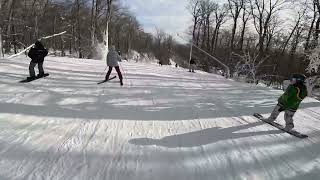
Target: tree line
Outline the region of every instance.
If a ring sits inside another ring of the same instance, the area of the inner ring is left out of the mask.
[[[118,50],[124,53],[129,53],[132,49],[143,54],[153,54],[166,65],[171,57],[174,42],[171,36],[160,30],[154,35],[144,32],[144,31],[134,15],[127,8],[122,6],[117,0],[0,0],[0,57],[5,53],[15,53],[33,43],[37,39],[43,36],[54,34],[64,31],[68,32],[61,36],[45,40],[44,44],[53,52],[60,56],[71,55],[81,58],[103,58],[100,51],[108,47],[108,44],[115,45]]]
[[[252,66],[256,75],[272,81],[281,81],[293,73],[306,73],[309,61],[307,57],[314,49],[318,47],[320,29],[320,4],[319,0],[227,0],[223,3],[216,0],[189,0],[188,10],[192,16],[193,23],[188,32],[192,38],[191,42],[196,46],[217,57],[231,68],[234,73],[245,75],[252,79]],[[202,68],[208,71],[213,67],[220,67],[217,63],[199,51],[195,50],[193,56],[199,59]],[[243,67],[251,67],[251,69],[245,68]],[[240,68],[242,72],[237,72]],[[314,72],[308,75],[314,75]]]

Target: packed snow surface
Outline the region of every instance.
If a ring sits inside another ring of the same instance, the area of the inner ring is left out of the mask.
[[[131,62],[121,63],[125,79],[125,87],[120,87],[118,78],[101,85],[95,84],[105,77],[101,74],[105,68],[105,61],[86,60],[52,57],[46,58],[45,67],[50,76],[26,84],[18,83],[28,75],[28,66],[29,60],[22,56],[12,59],[0,59],[0,180],[288,180],[320,180],[320,102],[309,97],[304,101],[295,117],[295,129],[310,136],[306,139],[296,138],[254,118],[252,114],[257,111],[266,117],[276,104],[276,99],[284,92],[228,80],[220,76],[197,71],[197,73],[189,73],[186,69]],[[282,113],[277,121],[284,124]]]

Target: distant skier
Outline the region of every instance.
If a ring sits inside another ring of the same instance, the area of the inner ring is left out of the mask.
[[[36,41],[35,44],[35,46],[31,48],[28,54],[28,56],[32,59],[29,66],[29,76],[27,79],[31,80],[45,76],[44,70],[43,68],[44,58],[47,56],[48,52],[44,47],[42,43],[40,41]],[[38,66],[39,73],[36,77],[35,72],[35,70],[34,69],[37,64]]]
[[[196,64],[195,60],[193,59],[195,58],[191,58],[191,59],[189,63],[189,72],[195,72]]]
[[[159,66],[162,66],[163,65],[162,61],[160,61],[158,62]]]
[[[178,64],[176,62],[175,67],[178,68]]]
[[[112,71],[113,67],[115,68],[118,74],[118,76],[120,80],[120,85],[123,86],[123,79],[122,74],[119,67],[119,63],[117,62],[121,61],[121,59],[118,53],[115,48],[115,46],[111,46],[107,55],[107,64],[109,67],[109,69],[106,75],[105,80],[106,81],[110,80],[109,79],[109,77]]]
[[[304,83],[305,83],[306,76],[302,74],[293,74],[291,77],[290,81],[291,83],[288,87],[283,95],[278,99],[278,103],[276,107],[274,109],[270,116],[267,120],[271,122],[275,121],[279,114],[283,111],[285,112],[284,118],[286,123],[285,130],[291,131],[294,128],[293,117],[303,99],[307,96],[307,88]]]

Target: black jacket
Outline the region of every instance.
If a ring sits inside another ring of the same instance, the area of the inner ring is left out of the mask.
[[[193,59],[191,59],[190,62],[190,64],[196,64],[195,60]]]
[[[32,60],[33,63],[40,63],[44,61],[45,56],[47,56],[48,52],[44,47],[37,47],[38,46],[31,48],[31,49],[28,54],[28,55]]]

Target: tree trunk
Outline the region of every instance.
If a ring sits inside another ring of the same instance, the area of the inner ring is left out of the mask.
[[[95,14],[94,10],[95,12],[95,0],[92,0],[91,16],[91,30],[90,34],[91,40],[91,47],[93,48],[95,44],[95,27],[96,25],[95,26],[96,19]]]
[[[3,50],[2,34],[2,28],[0,25],[0,58],[4,57]],[[2,1],[0,0],[0,13],[2,10]],[[3,20],[1,16],[0,18],[0,23],[2,23],[2,19]]]
[[[11,39],[11,35],[13,34],[12,31],[12,22],[13,16],[14,6],[15,0],[11,0],[10,2],[9,0],[9,15],[8,19],[7,34],[7,39],[9,42],[6,42],[5,47],[5,51],[8,53],[10,53],[11,49],[11,42],[9,41],[13,41],[9,39]]]
[[[262,17],[260,17],[259,22],[259,33],[258,31],[259,35],[259,41],[258,45],[259,47],[259,51],[262,55],[263,51],[264,43],[263,41],[264,41],[262,33],[263,33]]]
[[[217,43],[219,38],[220,24],[218,24],[216,28],[215,40],[214,45],[214,50],[213,50],[214,52],[217,48]]]
[[[105,25],[104,40],[105,49],[104,52],[104,56],[105,58],[108,52],[109,46],[109,24],[111,19],[112,11],[112,1],[114,0],[107,0],[107,12]]]
[[[270,48],[271,43],[273,36],[271,33],[267,36],[266,48],[265,51],[268,52]]]
[[[239,49],[242,50],[243,50],[244,41],[244,37],[246,29],[247,23],[249,19],[250,18],[246,17],[246,10],[244,7],[242,18],[242,27],[239,43]]]
[[[314,37],[312,47],[313,48],[317,47],[318,43],[320,28],[319,30],[320,26],[320,17],[318,17],[316,24],[314,33]]]
[[[233,20],[233,25],[231,38],[230,47],[232,51],[234,48],[234,42],[237,25],[237,21],[239,16],[239,14],[240,13],[236,12],[234,17]]]
[[[301,17],[300,16],[296,23],[289,36],[285,43],[283,48],[281,54],[285,54],[284,53],[288,44],[294,33],[298,27],[299,26]]]
[[[212,37],[211,42],[211,53],[215,52],[214,51],[215,43],[216,41],[217,27],[215,27]]]
[[[39,35],[38,21],[38,16],[36,11],[35,20],[35,26],[34,39],[38,39]]]
[[[315,3],[314,5],[314,15],[312,20],[311,25],[308,32],[307,39],[306,37],[305,51],[308,51],[311,37],[313,29],[317,14],[316,9]]]
[[[2,36],[2,29],[0,26],[0,58],[5,56],[3,54],[3,49]],[[1,7],[0,9],[1,11]],[[0,4],[0,6],[1,6],[1,5]]]
[[[54,16],[53,27],[53,34],[57,33],[56,32],[56,24],[57,18],[58,17]],[[56,50],[56,42],[55,38],[51,39],[53,40],[53,47],[55,53]]]
[[[80,16],[80,4],[79,0],[75,1],[77,2],[77,36],[78,36],[77,38],[78,42],[77,40],[78,44],[78,57],[81,58],[82,58],[82,54],[81,39],[81,31]]]
[[[205,26],[207,26],[205,18],[204,17],[204,22],[205,20],[203,27],[203,32],[202,37],[201,41],[202,39],[201,48],[204,49],[204,47],[206,43],[205,44],[206,40],[206,35],[207,31],[206,33],[207,27]]]
[[[64,57],[65,55],[65,42],[63,38],[63,36],[61,36],[61,56]]]
[[[193,33],[192,41],[196,40],[195,39],[195,35],[198,21],[197,23],[198,19],[198,17],[194,17],[194,21],[193,30],[192,35]]]
[[[100,12],[99,8],[100,4],[100,0],[96,0],[95,9],[95,18],[94,19],[95,23],[94,21],[95,27],[95,36],[98,32],[97,31],[98,20],[98,17]]]
[[[302,28],[300,27],[298,28],[297,28],[295,36],[293,39],[292,46],[291,45],[290,55],[294,55],[296,52],[299,42],[300,36],[301,38]]]
[[[206,22],[207,20],[207,41],[206,39],[207,43],[206,42],[207,46],[206,44],[207,48],[206,46],[208,52],[210,49],[210,16],[208,13],[207,17]]]
[[[14,49],[14,54],[17,54],[17,49],[16,34],[16,29],[14,24],[12,27],[12,31],[14,35],[12,37],[12,41]]]
[[[72,33],[69,49],[69,53],[71,56],[73,52],[73,48],[75,45],[75,35],[74,28],[74,24],[72,24],[71,29],[71,33]]]
[[[200,36],[201,28],[203,23],[201,20],[198,28],[197,36],[196,45],[199,46]]]

